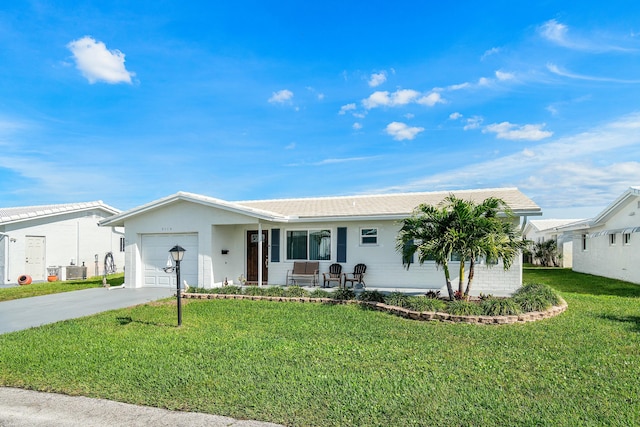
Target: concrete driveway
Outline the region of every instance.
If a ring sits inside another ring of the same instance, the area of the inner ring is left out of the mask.
[[[0,334],[21,330],[69,319],[87,316],[102,312],[141,304],[156,300],[170,297],[175,294],[175,290],[167,288],[93,288],[82,290],[8,301],[0,302]]]

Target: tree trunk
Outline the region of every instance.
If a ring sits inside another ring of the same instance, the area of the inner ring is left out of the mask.
[[[469,295],[470,291],[474,277],[475,269],[475,262],[474,258],[471,258],[470,262],[468,279],[467,284],[467,286],[464,294],[467,298]]]
[[[461,259],[460,261],[459,274],[459,278],[458,291],[461,297],[463,295],[464,285],[464,281],[465,263],[464,259]]]
[[[454,300],[454,292],[452,286],[448,264],[444,263],[443,268],[445,274],[446,284],[450,300]]]

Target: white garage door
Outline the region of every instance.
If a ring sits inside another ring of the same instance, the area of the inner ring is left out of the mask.
[[[162,268],[166,267],[168,257],[170,257],[169,249],[176,245],[180,245],[186,250],[184,256],[180,269],[181,275],[181,280],[186,280],[190,286],[197,286],[198,282],[198,238],[197,234],[150,234],[142,236],[141,247],[142,262],[144,267],[144,286],[153,287],[176,287],[176,273],[165,273]]]

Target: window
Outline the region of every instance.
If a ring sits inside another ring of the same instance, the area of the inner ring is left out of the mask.
[[[610,246],[614,246],[616,243],[616,234],[614,233],[609,235],[609,244]]]
[[[378,228],[364,228],[360,230],[360,237],[361,245],[377,245],[378,241],[377,242],[378,234]]]
[[[331,260],[331,230],[293,230],[287,232],[287,240],[286,244],[287,250],[287,259],[292,260]]]
[[[631,233],[624,233],[623,236],[623,244],[626,245],[630,245]]]
[[[119,247],[119,251],[121,252],[125,252],[125,238],[123,237],[120,238]]]

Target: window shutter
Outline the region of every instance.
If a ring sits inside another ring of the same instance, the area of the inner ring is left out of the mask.
[[[403,253],[402,259],[403,265],[407,265],[407,266],[413,263],[414,263],[414,255],[416,254],[413,254],[409,257],[405,257]],[[414,240],[411,240],[405,243],[405,249],[408,247],[413,245],[414,244]]]
[[[337,257],[336,262],[347,262],[347,227],[337,227]]]
[[[271,229],[271,262],[280,262],[280,229]]]

